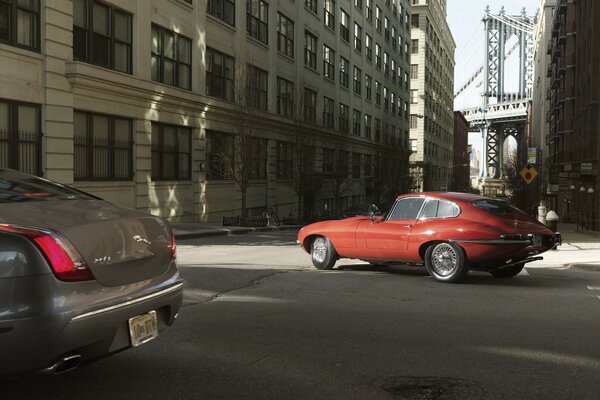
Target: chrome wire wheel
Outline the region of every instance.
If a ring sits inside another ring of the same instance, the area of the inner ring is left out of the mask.
[[[327,243],[324,237],[317,237],[313,242],[311,248],[311,254],[314,261],[318,263],[324,263],[327,256]]]
[[[448,276],[455,272],[458,266],[458,257],[455,248],[448,243],[440,243],[434,247],[431,256],[431,265],[434,270],[438,274],[442,277]]]

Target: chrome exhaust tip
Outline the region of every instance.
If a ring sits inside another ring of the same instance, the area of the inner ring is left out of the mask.
[[[77,354],[72,354],[64,356],[54,363],[48,367],[39,372],[43,374],[58,374],[70,371],[78,367],[81,363],[81,355]]]

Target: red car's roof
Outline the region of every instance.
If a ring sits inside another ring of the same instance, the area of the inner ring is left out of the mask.
[[[421,192],[417,193],[409,193],[403,194],[398,196],[398,198],[408,196],[427,196],[450,200],[455,200],[465,202],[471,202],[477,200],[486,199],[486,197],[470,193],[454,192]]]

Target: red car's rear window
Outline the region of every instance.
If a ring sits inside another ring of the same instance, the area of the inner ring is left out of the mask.
[[[499,200],[487,199],[473,201],[473,205],[490,213],[498,215],[515,214],[526,215],[526,213],[519,209],[511,205],[504,201]]]

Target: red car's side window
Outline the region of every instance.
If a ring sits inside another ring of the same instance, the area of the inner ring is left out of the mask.
[[[426,198],[420,197],[412,197],[410,198],[404,198],[397,201],[387,220],[416,220],[420,212]]]

